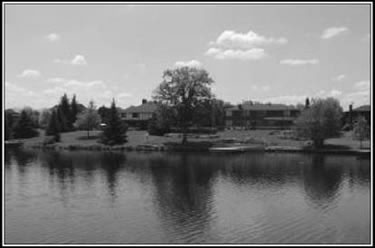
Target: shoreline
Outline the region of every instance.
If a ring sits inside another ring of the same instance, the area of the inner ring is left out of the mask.
[[[18,147],[33,149],[61,151],[59,150],[78,151],[128,151],[151,152],[195,152],[218,153],[248,153],[255,152],[278,153],[291,153],[328,154],[349,155],[366,156],[370,157],[371,153],[371,149],[320,149],[316,149],[293,146],[284,146],[280,145],[276,146],[263,146],[263,148],[256,147],[255,149],[250,148],[242,150],[224,151],[223,152],[211,151],[208,149],[213,146],[207,146],[203,148],[198,146],[194,146],[194,142],[188,143],[187,147],[180,144],[179,148],[169,146],[164,144],[160,145],[152,144],[144,144],[135,146],[131,145],[121,145],[109,146],[100,144],[80,145],[72,145],[74,144],[63,145],[58,143],[45,145],[41,144],[25,144],[19,141],[14,141],[5,143],[5,148],[20,148]],[[249,144],[246,146],[250,147]]]

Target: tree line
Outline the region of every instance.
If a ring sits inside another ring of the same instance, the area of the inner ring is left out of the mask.
[[[61,133],[79,130],[87,130],[87,138],[90,138],[90,131],[97,128],[102,124],[102,133],[99,141],[104,144],[113,145],[126,143],[127,138],[126,134],[127,126],[121,119],[113,98],[110,109],[103,106],[98,111],[93,101],[90,101],[87,107],[77,102],[75,94],[70,102],[66,93],[61,98],[59,103],[50,109],[45,109],[40,112],[32,109],[28,107],[23,109],[19,115],[12,109],[5,110],[5,140],[30,138],[39,136],[39,130],[44,130],[46,135],[51,138],[49,142],[61,142]]]
[[[158,107],[152,119],[149,123],[148,130],[151,135],[161,135],[170,131],[174,128],[183,134],[182,143],[187,143],[187,133],[195,126],[215,127],[220,126],[225,127],[225,109],[223,101],[216,99],[210,88],[214,81],[205,69],[186,66],[163,71],[162,81],[154,91],[153,98]],[[86,130],[88,139],[90,130],[97,128],[100,123],[105,123],[100,141],[105,144],[113,145],[126,142],[127,125],[121,121],[114,99],[109,109],[103,106],[97,109],[92,100],[87,107],[77,103],[75,94],[70,102],[66,94],[61,97],[59,104],[51,109],[53,111],[41,112],[39,126],[46,130],[46,134],[53,137],[56,142],[60,141],[60,133],[81,129]],[[325,99],[307,99],[305,107],[296,121],[295,126],[298,136],[312,140],[316,148],[323,147],[325,139],[339,136],[341,128],[343,111],[337,99],[329,98]],[[26,138],[33,137],[39,133],[35,130],[38,126],[34,111],[23,109],[17,123],[14,122],[12,113],[6,113],[6,138]],[[370,130],[366,121],[359,119],[354,126],[354,138],[361,140],[368,138]]]

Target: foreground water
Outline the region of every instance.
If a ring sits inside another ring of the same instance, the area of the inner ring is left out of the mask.
[[[352,156],[325,156],[319,155],[255,153],[222,155],[214,154],[149,153],[63,152],[16,150],[5,150],[5,243],[143,243],[357,243],[370,243],[370,160],[362,160]]]

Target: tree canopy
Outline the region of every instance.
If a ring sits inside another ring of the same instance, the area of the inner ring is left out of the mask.
[[[20,117],[13,130],[14,134],[14,138],[29,138],[33,137],[38,136],[38,132],[35,128],[34,123],[31,116],[29,116],[28,112],[29,111],[25,109],[21,111]]]
[[[78,114],[76,122],[75,121],[74,126],[80,129],[83,129],[87,131],[87,138],[89,138],[89,131],[97,127],[100,123],[100,117],[97,111],[93,101],[90,101],[89,105],[88,106],[84,111],[79,114]]]
[[[360,148],[362,148],[362,141],[370,138],[370,127],[365,118],[366,117],[360,116],[359,116],[354,124],[353,135],[355,139],[360,141]]]
[[[122,144],[126,142],[127,140],[126,131],[127,133],[127,125],[122,122],[115,104],[115,102],[113,99],[111,106],[110,111],[106,125],[102,134],[101,141],[103,143],[109,145],[113,145]]]
[[[154,92],[153,98],[163,104],[165,104],[175,110],[177,119],[177,125],[181,127],[183,131],[183,138],[182,142],[186,143],[187,131],[188,127],[192,124],[193,116],[194,112],[200,104],[204,101],[212,98],[211,88],[209,87],[214,81],[209,75],[207,71],[201,68],[184,66],[186,67],[180,67],[173,69],[169,69],[165,70],[162,76],[163,80]]]
[[[322,147],[325,139],[329,138],[336,137],[340,134],[342,112],[342,108],[337,100],[333,98],[329,98],[325,99],[312,99],[310,107],[302,111],[301,115],[297,118],[296,123],[297,133],[302,137],[310,139],[314,142],[314,146],[318,148]]]

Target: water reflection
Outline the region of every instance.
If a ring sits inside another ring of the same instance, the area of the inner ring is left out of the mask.
[[[187,156],[183,154],[175,159],[170,160],[166,159],[150,159],[152,180],[155,186],[155,202],[161,217],[164,220],[165,228],[169,229],[171,235],[170,239],[179,242],[190,242],[189,237],[193,231],[200,230],[194,238],[195,241],[204,239],[205,233],[209,225],[212,218],[212,182],[215,172],[209,167],[205,165],[204,161],[198,157]]]
[[[309,199],[315,204],[319,206],[326,206],[332,203],[338,195],[337,196],[342,181],[343,167],[330,164],[326,162],[326,156],[318,154],[314,154],[316,155],[312,155],[312,161],[311,166],[306,167],[303,172],[304,188]]]
[[[65,227],[77,232],[76,240],[85,235],[94,239],[105,240],[111,233],[114,242],[140,242],[135,237],[135,230],[141,232],[152,241],[163,235],[159,242],[192,243],[239,240],[249,241],[256,240],[285,240],[293,242],[304,240],[317,240],[322,237],[329,241],[341,240],[351,236],[350,241],[356,240],[354,235],[348,235],[354,227],[362,232],[361,240],[368,240],[365,223],[355,220],[365,220],[369,215],[366,208],[369,197],[369,189],[371,168],[369,160],[359,160],[350,156],[332,156],[297,154],[278,154],[258,153],[222,155],[218,154],[151,153],[39,151],[19,150],[5,150],[5,168],[7,184],[7,209],[11,209],[14,216],[8,217],[7,226],[16,226],[8,236],[19,238],[24,232],[34,232],[24,226],[26,216],[35,216],[34,225],[46,226],[47,231],[38,233],[40,238],[48,235],[48,230],[58,230],[63,227],[60,237],[66,236],[66,240],[74,240]],[[35,200],[44,211],[39,212],[22,203],[25,199],[31,201]],[[323,212],[327,217],[326,229],[322,230],[316,220]],[[245,206],[240,213],[233,213],[232,206],[238,203]],[[45,223],[44,213],[52,210],[50,222]],[[303,238],[309,230],[299,230],[300,227],[311,227],[310,237]],[[337,217],[343,212],[354,217],[345,219]],[[13,194],[22,194],[29,197],[13,197]],[[277,208],[277,202],[282,202],[285,206]],[[288,229],[278,229],[288,223]],[[232,220],[237,220],[228,224],[224,220]],[[355,197],[355,203],[350,202],[351,197]],[[91,223],[88,225],[78,225],[78,223]],[[286,201],[285,196],[294,198]],[[40,188],[42,192],[33,192]],[[340,204],[345,207],[339,210]]]
[[[116,188],[117,186],[118,174],[123,167],[126,161],[126,157],[124,153],[103,153],[100,157],[100,162],[101,168],[105,175],[107,184],[108,192],[110,194],[112,203],[114,203],[117,197]]]

